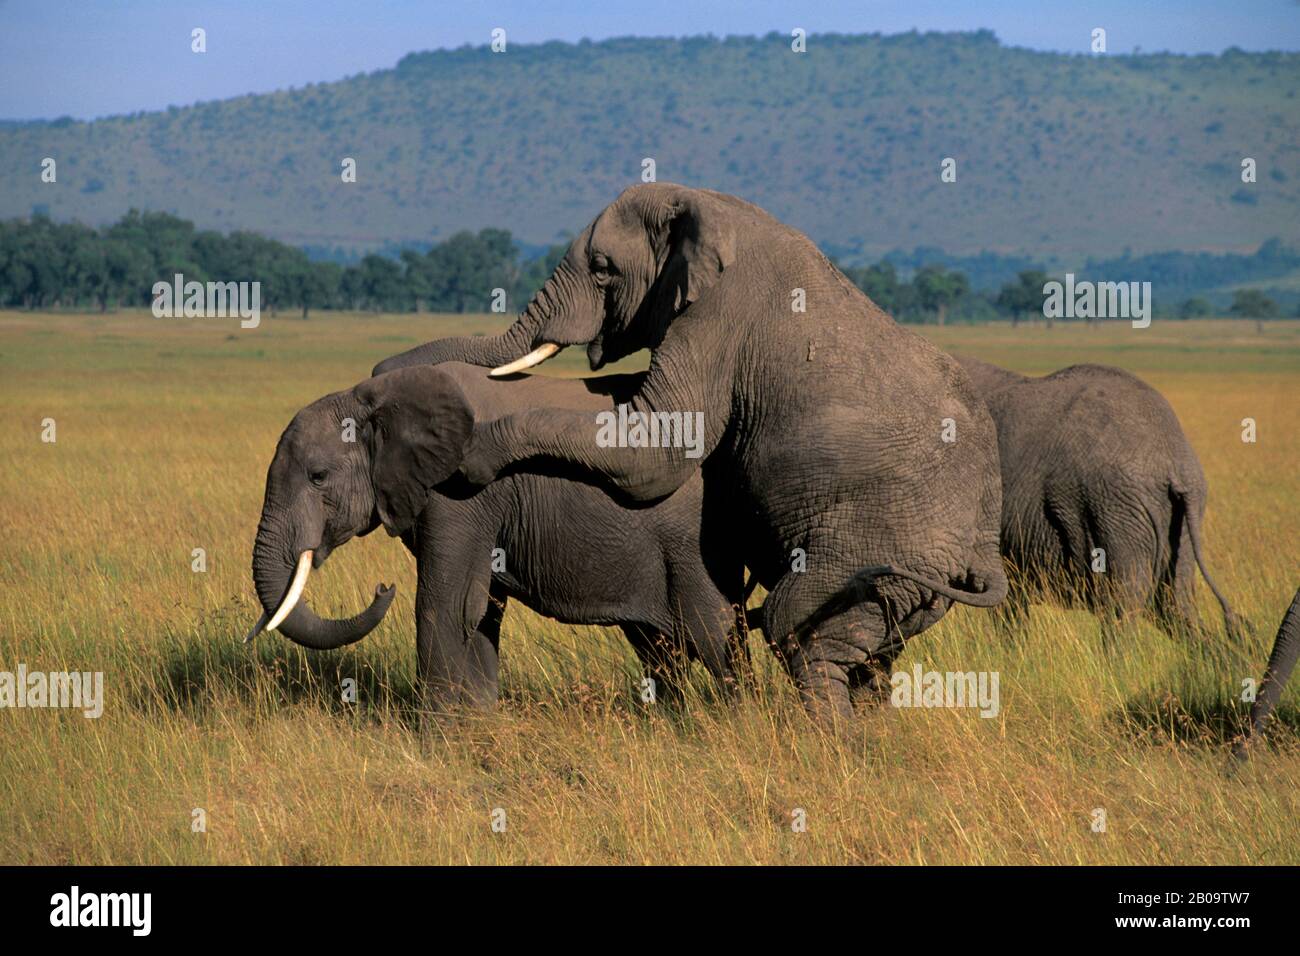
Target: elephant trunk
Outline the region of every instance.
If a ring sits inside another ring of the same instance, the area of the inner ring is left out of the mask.
[[[1285,686],[1300,657],[1300,589],[1298,589],[1280,625],[1265,673],[1251,711],[1251,724],[1245,737],[1234,746],[1233,757],[1238,760],[1244,760],[1252,740],[1261,733],[1278,702]]]
[[[493,336],[458,336],[438,339],[386,359],[374,367],[372,374],[376,376],[402,368],[454,361],[490,368],[507,365],[534,348],[535,340],[555,294],[554,286],[555,280],[553,275],[533,297],[525,309],[507,330]]]
[[[286,600],[293,600],[292,608],[275,629],[298,645],[319,650],[333,649],[358,642],[378,625],[385,615],[395,594],[395,588],[377,586],[374,599],[366,610],[347,620],[320,619],[305,600],[298,600],[310,569],[311,551],[305,551],[291,560],[283,545],[284,537],[277,531],[277,523],[264,516],[255,541],[252,567],[255,586],[265,613],[264,617],[249,635],[249,640],[279,613]]]

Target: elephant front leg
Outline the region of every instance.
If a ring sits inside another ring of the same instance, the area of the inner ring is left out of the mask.
[[[667,496],[683,484],[717,446],[727,425],[726,407],[689,393],[670,400],[635,398],[631,402],[606,411],[581,413],[562,409],[531,409],[495,420],[476,429],[462,459],[460,471],[472,484],[487,485],[511,463],[542,457],[569,463],[599,475],[610,485],[635,501],[653,501]]]
[[[724,692],[733,704],[738,700],[742,689],[751,688],[755,685],[755,674],[749,647],[750,618],[746,609],[741,604],[733,605],[734,623],[726,636],[725,666],[721,681]]]
[[[655,702],[677,706],[683,701],[683,686],[689,665],[685,649],[652,627],[641,625],[625,625],[623,629],[642,666],[644,676],[653,683],[640,687],[641,699],[647,703]],[[653,690],[652,695],[647,695],[647,690]]]
[[[454,594],[435,602],[423,587],[417,595],[417,656],[419,691],[419,724],[422,737],[427,738],[447,725],[463,710],[481,710],[496,706],[499,687],[499,634],[505,604],[503,593],[500,601],[490,599],[477,627],[467,627],[464,618],[449,611],[464,607],[466,603]]]

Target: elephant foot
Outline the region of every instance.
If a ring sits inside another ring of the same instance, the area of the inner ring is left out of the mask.
[[[893,689],[891,679],[892,660],[873,659],[866,664],[853,668],[849,675],[849,691],[851,702],[855,709],[872,708],[880,706],[889,701]]]
[[[815,660],[792,664],[791,673],[806,711],[816,724],[828,729],[852,720],[854,713],[845,669],[832,661]]]

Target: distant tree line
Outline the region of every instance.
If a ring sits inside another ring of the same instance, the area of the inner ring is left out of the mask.
[[[858,268],[842,268],[846,275],[882,308],[900,321],[909,323],[982,322],[1009,318],[1013,324],[1041,319],[1044,315],[1044,287],[1053,277],[1042,269],[1025,269],[995,291],[975,291],[964,272],[936,264],[924,265],[905,280],[893,261],[886,259],[874,265]],[[1268,319],[1281,317],[1281,307],[1257,288],[1235,291],[1227,316],[1235,318]],[[1198,296],[1176,303],[1156,301],[1153,312],[1160,317],[1187,319],[1213,315],[1217,312],[1206,299]]]
[[[567,247],[559,244],[527,259],[506,229],[464,231],[428,248],[392,250],[396,255],[369,254],[352,264],[312,259],[303,250],[253,233],[196,230],[193,223],[168,213],[131,211],[114,224],[99,230],[76,222],[58,223],[43,215],[0,222],[0,306],[40,309],[149,306],[154,283],[181,273],[187,281],[260,281],[263,309],[299,309],[305,318],[313,308],[402,312],[487,312],[497,304],[508,313],[517,312],[549,276]],[[977,322],[1008,318],[1015,322],[1042,316],[1046,271],[1026,268],[996,291],[976,291],[965,272],[933,262],[904,274],[891,260],[843,269],[844,273],[885,310],[903,322]],[[1229,314],[1258,320],[1280,316],[1280,306],[1255,288],[1236,291]],[[1207,300],[1196,295],[1178,304],[1156,303],[1157,315],[1194,318],[1215,312]]]
[[[300,309],[305,318],[313,308],[385,311],[490,312],[496,289],[505,290],[505,308],[516,312],[548,277],[566,247],[554,246],[543,255],[524,262],[508,230],[491,229],[457,234],[423,252],[407,249],[395,258],[373,254],[348,267],[332,261],[313,261],[301,249],[249,232],[222,233],[195,229],[193,223],[167,213],[131,211],[115,224],[97,230],[77,222],[57,223],[42,215],[0,222],[0,305],[32,309],[149,306],[155,281],[169,281],[179,272],[188,281],[260,281],[263,309]]]

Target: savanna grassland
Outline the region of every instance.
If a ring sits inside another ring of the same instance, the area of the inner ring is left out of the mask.
[[[411,724],[414,673],[413,558],[381,532],[341,548],[308,584],[315,609],[335,616],[361,609],[377,581],[398,582],[398,597],[383,626],[351,649],[314,655],[270,634],[245,647],[239,640],[259,614],[248,568],[267,466],[282,428],[301,405],[365,377],[374,361],[442,333],[496,328],[502,317],[264,316],[260,329],[242,331],[235,320],[156,320],[142,312],[102,316],[0,313],[0,669],[103,671],[105,708],[97,721],[62,710],[0,710],[0,863],[1300,863],[1300,689],[1290,688],[1268,744],[1235,779],[1224,776],[1226,745],[1247,711],[1237,698],[1243,678],[1260,675],[1276,626],[1300,578],[1300,323],[1159,322],[1150,328],[934,327],[923,330],[942,346],[1035,374],[1083,360],[1115,363],[1138,373],[1168,396],[1203,462],[1211,488],[1206,530],[1210,569],[1257,633],[1237,659],[1173,642],[1144,621],[1126,627],[1121,651],[1103,655],[1097,622],[1087,614],[1036,605],[1019,641],[1000,638],[985,613],[961,607],[910,644],[897,667],[1000,673],[1001,711],[991,720],[969,710],[875,708],[845,735],[827,737],[807,722],[787,680],[755,637],[756,685],[734,708],[717,699],[703,679],[680,711],[640,703],[635,659],[617,632],[554,625],[513,604],[503,629],[503,705],[423,752]],[[581,357],[569,350],[546,370],[578,373]],[[1221,634],[1215,606],[1201,583],[1202,617]],[[1241,441],[1242,419],[1256,419],[1258,442]],[[340,699],[345,677],[358,682],[358,703]],[[57,442],[40,441],[44,418],[56,420]],[[1093,809],[1106,809],[1106,832],[1092,832]],[[193,809],[206,811],[206,832],[191,832]],[[207,571],[192,571],[193,549],[206,549]],[[807,832],[792,832],[794,810],[806,811]],[[490,828],[494,809],[505,810],[505,833]]]

